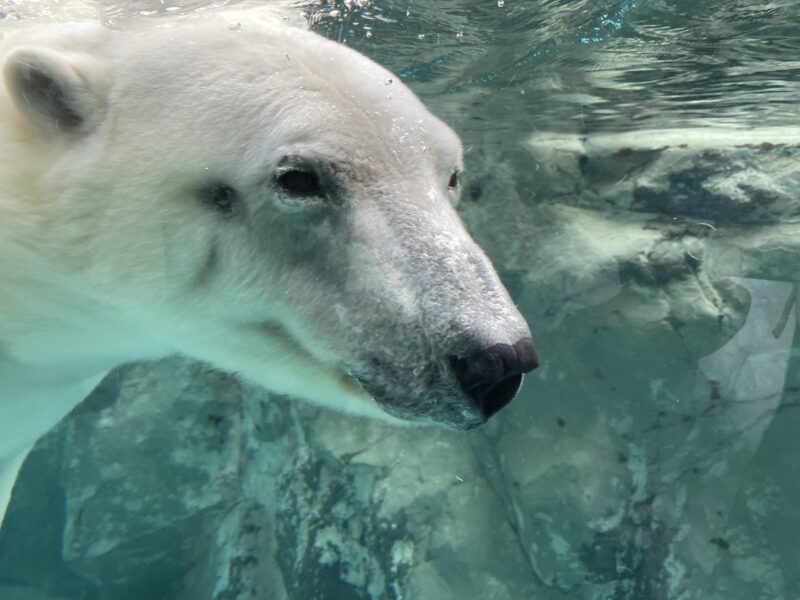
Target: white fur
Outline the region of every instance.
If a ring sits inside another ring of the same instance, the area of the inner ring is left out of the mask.
[[[461,168],[461,144],[453,132],[433,116],[395,76],[351,50],[276,21],[269,10],[233,10],[143,23],[133,22],[114,32],[94,23],[54,24],[21,29],[6,36],[0,48],[6,87],[0,95],[0,491],[0,518],[20,463],[33,443],[77,404],[108,369],[128,361],[182,353],[240,373],[272,390],[336,409],[395,422],[349,374],[351,369],[369,378],[371,365],[384,364],[380,381],[389,398],[420,398],[419,417],[437,419],[438,404],[463,401],[450,372],[432,378],[429,373],[473,338],[510,343],[530,334],[486,259],[465,232],[452,206],[458,193],[447,186],[454,171]],[[341,181],[317,203],[279,194],[273,182],[286,157],[300,157],[331,170]],[[242,194],[236,215],[228,218],[199,200],[205,179],[233,184]],[[48,72],[69,93],[39,96],[29,82],[35,67]],[[407,402],[396,414],[414,414]]]

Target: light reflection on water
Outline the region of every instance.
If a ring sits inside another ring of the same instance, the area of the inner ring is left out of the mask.
[[[423,3],[397,0],[361,7],[354,4],[331,19],[329,3],[317,9],[316,29],[364,50],[409,80],[421,94],[470,94],[491,113],[502,117],[482,126],[491,132],[502,126],[502,137],[521,131],[604,132],[699,125],[734,126],[783,126],[796,119],[800,98],[797,26],[800,4],[787,0],[759,3],[748,0],[647,0],[506,2],[502,8],[491,2],[444,1]]]
[[[476,2],[469,0],[326,0],[244,2],[303,8],[313,29],[357,48],[394,70],[424,97],[466,96],[473,105],[497,117],[487,121],[473,120],[465,126],[507,139],[541,130],[590,133],[700,125],[733,126],[782,126],[795,122],[800,98],[800,38],[797,34],[800,5],[792,0],[759,3],[748,0],[543,0],[539,2]],[[7,21],[32,18],[97,17],[111,25],[134,15],[156,17],[166,14],[180,14],[244,3],[240,0],[136,0],[132,2],[4,0],[0,7]],[[461,109],[458,102],[441,102],[441,112],[455,119]]]

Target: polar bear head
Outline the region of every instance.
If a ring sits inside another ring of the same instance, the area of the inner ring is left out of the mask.
[[[25,195],[42,215],[39,252],[78,290],[160,345],[239,372],[271,389],[356,413],[469,428],[481,423],[515,396],[523,373],[537,366],[529,330],[486,257],[466,232],[453,207],[459,195],[462,152],[458,136],[430,113],[398,78],[358,53],[305,31],[288,27],[254,11],[232,11],[110,31],[96,25],[52,28],[7,49],[3,60],[6,95],[15,112],[17,149],[32,161],[35,180]],[[139,335],[128,336],[131,358],[136,358]]]

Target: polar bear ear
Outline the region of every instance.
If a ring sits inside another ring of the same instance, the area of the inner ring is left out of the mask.
[[[36,47],[20,47],[9,53],[2,68],[5,84],[14,105],[24,117],[36,127],[47,132],[76,132],[85,130],[90,123],[95,122],[102,103],[100,98],[88,80],[65,55],[49,49]]]

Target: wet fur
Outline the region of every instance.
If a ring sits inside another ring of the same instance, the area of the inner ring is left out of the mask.
[[[398,417],[467,428],[477,417],[476,409],[456,381],[448,361],[492,343],[509,343],[531,334],[487,259],[467,234],[452,205],[459,192],[448,187],[454,172],[462,169],[460,141],[395,76],[351,50],[277,21],[265,10],[234,10],[188,17],[127,23],[117,32],[93,23],[54,24],[6,35],[0,49],[7,80],[0,104],[0,227],[8,225],[0,237],[0,513],[26,450],[83,398],[108,369],[128,361],[182,353],[236,372],[278,393],[289,394],[331,408],[399,424]],[[291,197],[275,186],[276,173],[286,159],[318,172],[326,187],[324,196],[312,199]],[[221,182],[238,190],[232,210],[219,210],[201,191]],[[51,82],[21,91],[33,61],[54,75]],[[63,81],[67,89],[51,94],[53,81]]]

